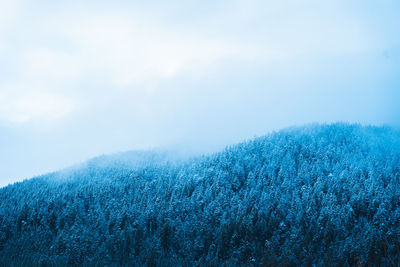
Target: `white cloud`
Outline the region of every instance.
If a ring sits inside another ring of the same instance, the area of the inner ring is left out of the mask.
[[[0,31],[8,27],[12,23],[16,21],[17,15],[21,12],[22,8],[21,4],[19,0],[0,0]]]
[[[16,123],[21,123],[33,120],[48,121],[59,119],[68,115],[75,110],[74,102],[65,97],[49,92],[44,92],[37,90],[27,90],[20,88],[14,88],[7,90],[3,89],[0,93],[0,120],[3,120]]]
[[[198,71],[211,64],[227,58],[245,58],[254,53],[254,49],[249,48],[244,44],[233,43],[226,40],[210,39],[203,36],[197,36],[188,32],[181,32],[167,26],[149,21],[145,19],[118,15],[86,14],[78,17],[72,24],[66,24],[64,29],[69,39],[75,44],[81,60],[89,72],[95,71],[104,73],[113,81],[116,86],[125,87],[140,84],[147,81],[169,78],[189,70]]]
[[[0,56],[5,53],[6,40],[4,40],[5,38],[5,34],[9,29],[10,31],[11,26],[17,22],[17,18],[18,16],[23,10],[22,6],[19,0],[0,0]]]
[[[54,16],[39,18],[31,24],[41,40],[32,40],[13,48],[13,40],[3,40],[8,48],[9,52],[1,64],[5,67],[13,66],[14,81],[0,81],[0,120],[15,122],[27,122],[33,120],[51,121],[66,117],[77,108],[78,103],[89,106],[98,100],[112,97],[116,90],[95,90],[96,85],[107,84],[109,88],[120,89],[153,90],[160,81],[185,73],[202,73],[209,66],[226,59],[253,59],[260,54],[252,45],[215,38],[207,38],[201,35],[177,29],[163,23],[156,18],[148,19],[138,16],[121,15],[122,11],[104,13],[98,10],[87,10],[87,12],[79,13],[54,14]],[[29,28],[16,27],[16,36],[28,39],[33,36]],[[96,92],[88,98],[85,91]],[[65,95],[74,96],[74,102]],[[42,40],[52,40],[49,42],[42,42]],[[88,87],[82,90],[83,84]]]
[[[24,9],[18,1],[0,0],[0,32],[6,28],[9,35],[0,35],[0,69],[6,69],[9,73],[5,75],[7,86],[0,79],[0,92],[1,98],[0,119],[9,121],[52,120],[66,117],[81,105],[89,106],[101,99],[109,100],[115,94],[122,93],[116,89],[154,91],[165,81],[174,77],[206,74],[209,68],[223,62],[247,61],[267,63],[270,70],[279,67],[281,71],[296,66],[304,67],[303,62],[311,62],[317,59],[360,53],[368,53],[377,44],[372,41],[374,36],[354,14],[345,12],[348,7],[342,2],[328,4],[312,1],[306,4],[293,1],[284,4],[269,2],[240,0],[204,19],[195,22],[181,18],[176,21],[167,21],[159,14],[139,14],[139,10],[131,7],[127,9],[97,6],[71,6],[65,9],[57,9],[57,4],[47,4],[50,12],[43,12],[40,7],[43,3],[33,6],[28,18],[17,17]],[[30,91],[26,88],[40,88]],[[14,23],[19,25],[10,27]]]
[[[79,78],[83,74],[79,60],[76,55],[62,51],[46,48],[40,48],[27,52],[24,56],[21,66],[21,73],[25,80],[33,80],[46,82],[60,80],[68,81],[70,82]]]

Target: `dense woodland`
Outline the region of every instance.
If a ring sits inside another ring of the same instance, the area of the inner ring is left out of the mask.
[[[229,147],[218,153],[187,159],[170,158],[168,153],[150,152],[134,152],[97,158],[79,166],[27,180],[0,189],[0,266],[59,266],[68,265],[91,266],[358,266],[400,266],[400,133],[390,128],[342,124],[312,125],[287,129]]]

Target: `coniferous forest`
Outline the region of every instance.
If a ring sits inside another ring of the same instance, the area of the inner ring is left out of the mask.
[[[66,265],[87,266],[400,266],[400,133],[390,128],[354,125],[338,123],[329,125],[312,125],[290,128],[227,147],[221,152],[190,158],[179,158],[168,152],[142,151],[99,157],[77,166],[20,182],[0,189],[0,266],[62,266]]]

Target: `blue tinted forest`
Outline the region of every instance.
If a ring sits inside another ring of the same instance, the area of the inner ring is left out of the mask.
[[[57,265],[100,266],[337,266],[400,266],[400,133],[390,128],[342,124],[327,125],[312,125],[287,129],[229,147],[218,153],[187,159],[179,159],[162,152],[134,152],[96,158],[82,165],[10,185],[0,190],[0,266],[53,266]]]

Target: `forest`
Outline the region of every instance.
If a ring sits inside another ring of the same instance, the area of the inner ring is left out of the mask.
[[[230,146],[218,152],[188,158],[175,156],[170,152],[150,151],[136,151],[95,158],[79,165],[16,183],[0,189],[0,266],[272,266],[400,266],[400,132],[389,127],[362,126],[357,124],[336,123],[308,125],[288,128]]]

